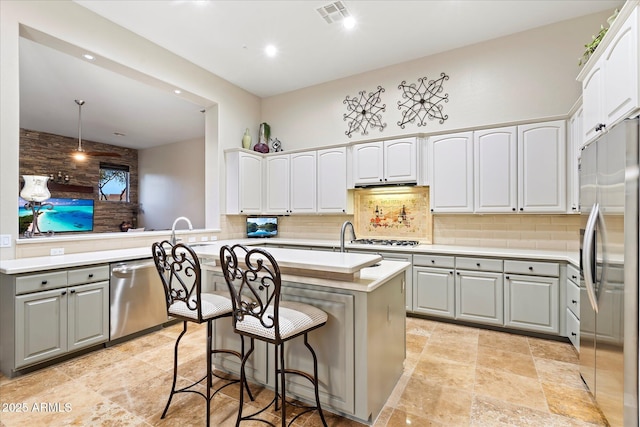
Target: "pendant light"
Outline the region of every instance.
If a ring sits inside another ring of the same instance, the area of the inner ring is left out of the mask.
[[[82,105],[84,105],[85,101],[76,99],[75,102],[78,106],[78,145],[77,150],[73,153],[73,157],[78,161],[82,161],[86,160],[86,153],[82,146],[82,132],[81,117],[81,113]]]
[[[82,107],[85,103],[85,101],[76,99],[75,102],[78,106],[78,145],[76,150],[72,154],[73,158],[79,161],[83,161],[87,159],[88,156],[94,156],[117,157],[121,157],[121,153],[111,152],[87,152],[82,146],[82,112],[81,114]]]

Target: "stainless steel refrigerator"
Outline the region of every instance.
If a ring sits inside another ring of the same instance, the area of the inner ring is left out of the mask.
[[[639,118],[635,117],[625,120],[607,131],[595,141],[582,150],[580,162],[580,205],[582,220],[580,255],[581,269],[580,334],[580,373],[611,426],[638,427],[638,241],[639,237],[638,222],[638,175]]]

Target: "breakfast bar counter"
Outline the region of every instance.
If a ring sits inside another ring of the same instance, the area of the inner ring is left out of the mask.
[[[318,355],[318,372],[321,401],[324,409],[367,424],[373,424],[403,373],[405,354],[406,320],[405,299],[405,270],[411,266],[408,262],[384,261],[373,255],[363,255],[369,259],[350,258],[353,254],[329,253],[305,250],[268,248],[280,265],[280,260],[307,262],[317,259],[320,266],[327,261],[335,262],[341,259],[346,263],[364,261],[368,266],[361,269],[354,280],[325,278],[319,269],[316,278],[310,275],[282,274],[282,299],[306,303],[322,309],[329,316],[326,325],[309,333],[309,340]],[[253,355],[247,364],[246,373],[251,381],[274,388],[273,349],[257,341]],[[297,339],[288,344],[285,355],[289,368],[312,372],[311,356],[301,340]],[[204,288],[209,291],[227,289],[220,267],[206,260],[207,253],[215,258],[213,248],[203,251],[197,248],[205,259],[202,269],[206,272]],[[240,350],[240,340],[233,332],[230,319],[221,319],[214,323],[216,347]],[[315,393],[308,382],[294,376],[288,380],[287,393],[311,402]],[[216,355],[213,363],[219,368],[230,372],[239,373],[238,359]]]

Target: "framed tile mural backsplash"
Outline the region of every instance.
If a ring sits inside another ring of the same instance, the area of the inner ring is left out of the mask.
[[[370,189],[361,189],[355,190],[355,208],[354,223],[358,237],[412,240],[418,240],[424,243],[432,243],[432,218],[429,208],[429,187],[381,187]]]

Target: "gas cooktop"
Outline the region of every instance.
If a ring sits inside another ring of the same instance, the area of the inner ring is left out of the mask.
[[[361,239],[352,240],[351,243],[356,244],[376,245],[391,246],[415,246],[419,245],[419,242],[414,240],[402,240],[380,239],[366,239]]]

